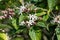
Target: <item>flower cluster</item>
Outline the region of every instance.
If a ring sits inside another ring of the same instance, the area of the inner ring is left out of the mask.
[[[4,15],[0,16],[0,19],[9,18],[11,18],[14,14],[15,16],[14,10],[9,8],[7,10],[3,10],[0,12]]]
[[[26,25],[26,23],[28,27],[29,26],[35,24],[35,22],[38,18],[35,14],[31,15],[30,13],[28,17],[30,19],[27,21],[23,21],[19,24],[22,25]]]
[[[29,14],[28,19],[29,17],[29,21],[27,21],[28,25],[29,26],[34,24],[37,19],[37,17],[34,13],[34,15]]]

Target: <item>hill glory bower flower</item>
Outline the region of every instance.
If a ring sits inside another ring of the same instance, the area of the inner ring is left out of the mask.
[[[18,25],[25,25],[25,21],[23,21]]]
[[[27,26],[31,27],[29,26],[34,24],[34,21],[32,20],[26,21],[27,25]]]
[[[35,24],[35,21],[39,18],[34,14],[29,14],[29,17],[28,15],[29,20],[23,21],[19,24],[22,25],[30,26]]]
[[[0,16],[0,19],[8,18],[12,18],[13,15],[15,15],[14,10],[10,8],[5,9],[7,10],[3,10],[0,12],[4,15]]]
[[[18,13],[23,14],[21,13],[27,11],[27,8],[24,6],[20,6],[20,10],[19,8],[20,12]]]
[[[36,21],[38,17],[34,14],[33,15],[29,14],[28,18],[31,20],[35,21],[35,19]]]
[[[60,15],[59,15],[54,18],[54,22],[59,23],[60,23]]]
[[[28,19],[29,17],[29,21],[27,21],[28,26],[35,24],[35,22],[38,18],[34,13],[33,15],[29,14]]]

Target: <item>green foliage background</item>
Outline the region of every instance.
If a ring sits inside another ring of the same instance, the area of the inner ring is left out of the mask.
[[[23,2],[23,0],[4,0],[0,0],[0,10],[4,10],[8,8],[11,8],[15,10],[14,13],[15,11],[15,16],[11,18],[13,19],[0,19],[0,29],[3,29],[1,30],[0,31],[0,40],[9,40],[10,37],[10,40],[59,40],[60,38],[60,24],[56,23],[51,23],[51,20],[55,19],[53,18],[54,16],[52,16],[52,12],[55,16],[55,12],[57,12],[56,14],[57,16],[58,11],[60,12],[59,9],[60,11],[60,0],[24,0],[25,1]],[[28,14],[31,13],[29,14],[34,14],[35,13],[34,10],[35,8],[39,8],[38,9],[36,12],[36,16],[41,17],[42,17],[42,20],[37,20],[37,21],[36,25],[34,25],[30,27],[24,26],[26,25],[21,26],[19,25],[19,21],[20,23],[24,20],[28,20],[27,17]],[[31,3],[27,5],[33,4],[32,5],[32,6],[28,7],[32,9],[27,15],[27,13],[23,13],[23,15],[19,15],[19,10],[15,8],[17,7],[21,7],[19,6],[24,5],[22,4],[25,3],[26,6],[26,3]],[[3,30],[6,32],[1,31]],[[0,15],[2,15],[1,12]],[[8,35],[6,35],[7,32]],[[6,22],[8,23],[3,23]],[[34,5],[35,6],[33,6],[33,5]],[[55,10],[56,10],[57,11],[55,11]],[[54,12],[53,13],[53,11],[54,11]],[[7,30],[9,31],[6,31]],[[4,39],[4,37],[5,37],[5,38]],[[9,37],[9,38],[8,39],[8,37]]]

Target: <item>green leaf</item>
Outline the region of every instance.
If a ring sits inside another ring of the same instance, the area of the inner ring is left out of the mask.
[[[36,35],[36,39],[38,40],[41,40],[41,30],[37,30],[35,31]]]
[[[35,25],[42,27],[47,27],[46,23],[42,22],[39,22]]]
[[[4,33],[0,33],[0,38],[1,38],[0,40],[2,40],[2,39],[5,40],[9,40],[7,35]]]
[[[46,14],[46,12],[40,12],[42,13],[37,13],[36,16],[41,16]]]
[[[3,28],[1,29],[7,28],[11,28],[11,26],[5,24],[1,24],[0,22],[0,29]]]
[[[38,0],[34,0],[32,1],[38,2]]]
[[[18,29],[17,22],[16,24],[16,19],[12,18],[12,24],[16,30]]]
[[[53,9],[56,4],[56,1],[58,0],[47,0],[48,2],[48,6],[50,10],[54,10]]]
[[[24,30],[20,30],[20,29],[16,31],[16,33],[20,33]]]
[[[30,0],[36,2],[41,2],[43,0]]]
[[[15,10],[16,15],[18,13],[19,13],[20,10]]]
[[[23,13],[22,15],[20,15],[19,19],[19,23],[23,21],[25,17],[24,17]]]
[[[57,39],[60,40],[60,28],[56,28],[55,31],[56,31]]]
[[[0,4],[0,9],[3,10],[6,8],[6,5],[4,5]]]
[[[24,38],[22,37],[17,37],[12,40],[24,40]]]
[[[1,1],[3,0],[0,0]]]
[[[24,0],[19,0],[19,1],[23,6],[24,4]]]
[[[60,35],[57,35],[57,39],[60,40]]]
[[[43,21],[47,21],[49,17],[49,15],[45,15],[44,17],[43,15]]]
[[[41,40],[41,31],[37,30],[37,31],[31,28],[29,31],[29,33],[31,40]]]

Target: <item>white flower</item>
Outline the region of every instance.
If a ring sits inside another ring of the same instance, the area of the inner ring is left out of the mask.
[[[36,19],[37,21],[37,16],[35,14],[33,15],[29,14],[28,18],[31,20],[35,21]]]
[[[23,21],[19,24],[21,25],[25,25],[25,22]]]
[[[59,15],[54,18],[54,22],[60,23],[60,15]]]
[[[29,17],[29,21],[27,21],[28,26],[33,25],[37,19],[37,17],[34,13],[33,15],[29,14],[28,19]]]
[[[32,19],[32,15],[30,13],[28,17],[30,20]]]
[[[35,20],[33,21],[37,20],[37,16],[35,14],[31,16],[33,17],[32,20]]]
[[[22,11],[23,13],[26,8],[25,6],[20,6],[20,14],[22,14]]]
[[[27,26],[33,25],[34,21],[32,20],[30,20],[28,21],[25,22],[29,25]]]

